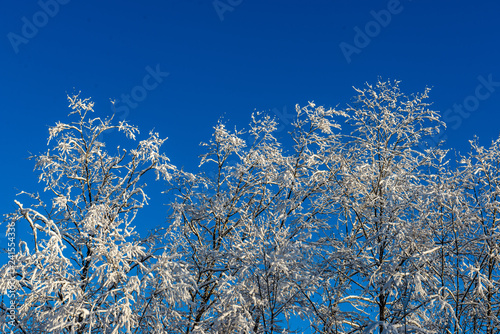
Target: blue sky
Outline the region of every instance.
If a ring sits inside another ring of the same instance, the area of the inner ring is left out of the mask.
[[[81,90],[82,97],[92,97],[97,115],[105,117],[112,114],[110,99],[116,99],[122,117],[139,126],[145,136],[152,127],[168,140],[165,149],[173,164],[194,170],[202,150],[198,144],[209,139],[213,127],[221,116],[237,127],[246,126],[254,110],[267,111],[277,117],[285,134],[296,103],[303,105],[310,101],[327,106],[345,106],[354,94],[352,87],[376,81],[378,77],[402,80],[402,90],[410,94],[432,86],[431,100],[435,109],[448,112],[448,146],[467,152],[469,139],[476,133],[484,145],[497,138],[500,130],[500,27],[498,19],[500,3],[496,1],[467,1],[393,0],[387,1],[349,0],[282,1],[242,0],[149,0],[141,1],[51,0],[31,1],[5,0],[0,16],[0,57],[1,109],[0,136],[3,161],[0,165],[1,213],[12,211],[14,195],[21,190],[38,191],[37,175],[32,172],[34,162],[26,160],[30,153],[45,152],[48,127],[58,121],[68,120],[66,94]],[[161,223],[165,213],[157,207],[163,202],[158,187],[149,192],[152,198],[147,220]]]

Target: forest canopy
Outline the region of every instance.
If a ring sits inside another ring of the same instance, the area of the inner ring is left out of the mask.
[[[48,151],[33,157],[44,192],[22,193],[15,201],[18,210],[6,215],[3,226],[7,227],[9,262],[0,268],[0,317],[3,333],[300,333],[500,333],[500,226],[500,138],[483,148],[476,139],[471,140],[469,154],[453,156],[440,145],[428,144],[446,126],[428,101],[430,88],[409,96],[401,92],[398,81],[379,81],[355,90],[353,102],[343,108],[325,108],[311,103],[296,107],[296,118],[289,133],[293,146],[283,145],[276,136],[278,121],[264,113],[253,113],[247,130],[232,130],[220,120],[205,144],[198,171],[186,171],[173,165],[162,149],[165,139],[153,131],[143,139],[136,127],[123,120],[93,118],[93,101],[70,95],[69,121],[49,128]],[[144,236],[134,230],[148,199],[144,180],[149,173],[165,183],[169,201],[156,209],[164,211],[168,221]],[[113,129],[124,135],[122,140],[135,144],[133,149],[106,147],[103,134]],[[30,227],[30,239],[11,239],[12,231],[22,223]]]

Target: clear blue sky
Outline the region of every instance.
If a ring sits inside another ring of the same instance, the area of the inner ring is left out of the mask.
[[[92,97],[96,104],[96,114],[104,117],[111,114],[110,99],[116,99],[122,117],[139,126],[144,135],[153,128],[168,139],[165,149],[173,164],[193,169],[202,150],[197,144],[209,139],[213,126],[222,115],[233,125],[246,126],[253,110],[267,111],[279,117],[284,134],[291,119],[283,115],[292,112],[296,103],[303,105],[309,101],[328,106],[345,105],[353,95],[352,87],[376,81],[378,77],[402,80],[402,89],[410,94],[432,86],[431,99],[436,110],[449,110],[448,119],[454,125],[447,130],[448,146],[468,150],[467,140],[477,133],[485,146],[500,133],[500,3],[496,1],[455,1],[403,0],[399,1],[321,0],[310,1],[216,0],[193,0],[105,1],[60,0],[56,9],[53,0],[31,1],[5,0],[0,15],[1,148],[3,160],[0,166],[1,212],[13,210],[13,197],[20,190],[39,191],[29,153],[45,152],[49,125],[67,120],[66,93],[82,90],[82,97]],[[162,202],[161,196],[153,189],[151,202],[156,211],[147,211],[155,225],[165,214],[155,206]],[[454,105],[465,105],[466,109],[453,109]],[[127,103],[124,95],[133,95]]]

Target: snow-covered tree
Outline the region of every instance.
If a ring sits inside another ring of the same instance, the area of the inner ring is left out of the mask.
[[[484,333],[491,334],[500,332],[500,138],[493,142],[489,148],[480,147],[477,138],[471,142],[472,152],[461,161],[463,165],[460,181],[462,186],[465,190],[468,207],[467,219],[471,229],[470,236],[466,239],[469,244],[464,248],[461,266],[462,271],[467,275],[463,281],[460,297],[461,308],[463,312],[461,327],[464,331],[472,333]]]
[[[339,205],[342,211],[337,217],[339,227],[332,238],[338,240],[350,255],[342,259],[344,268],[348,268],[345,274],[349,281],[349,288],[343,298],[356,312],[357,320],[351,326],[351,330],[402,332],[431,329],[436,320],[429,313],[437,299],[434,289],[435,279],[429,268],[429,264],[437,248],[433,248],[433,240],[428,228],[429,205],[430,193],[427,184],[435,169],[439,166],[443,152],[436,150],[418,151],[422,140],[439,130],[440,123],[438,113],[430,109],[427,102],[428,88],[421,94],[408,97],[400,92],[398,82],[379,82],[374,85],[368,85],[363,89],[356,89],[355,105],[347,107],[348,123],[352,130],[345,140],[351,162],[342,173],[343,196]]]
[[[185,245],[182,251],[194,275],[198,286],[192,292],[192,301],[187,314],[186,332],[252,333],[273,333],[293,330],[294,324],[287,321],[297,315],[308,318],[308,299],[314,288],[322,279],[316,259],[318,247],[314,235],[328,228],[328,213],[332,204],[323,194],[328,190],[340,163],[339,134],[332,131],[339,126],[327,119],[337,112],[311,105],[297,109],[299,117],[292,135],[296,144],[291,154],[285,153],[273,135],[277,124],[268,116],[254,115],[249,132],[251,140],[247,143],[241,137],[242,131],[231,132],[221,122],[216,126],[212,140],[205,145],[208,151],[202,158],[201,164],[212,164],[217,172],[210,177],[181,172],[174,178],[179,198],[173,205],[172,221],[176,222]],[[234,165],[227,164],[231,157],[238,162]]]
[[[27,222],[33,237],[33,241],[23,240],[19,242],[19,250],[13,260],[14,265],[3,266],[0,272],[0,289],[5,295],[13,281],[17,306],[14,326],[19,333],[108,333],[131,332],[149,317],[149,303],[158,294],[173,304],[186,298],[189,292],[182,285],[187,273],[173,258],[157,258],[159,236],[153,234],[142,238],[134,230],[133,222],[138,210],[148,202],[142,177],[149,172],[156,172],[157,178],[170,179],[173,168],[160,150],[163,140],[154,132],[147,139],[140,141],[135,149],[109,152],[99,138],[102,133],[114,128],[134,140],[138,130],[124,122],[112,126],[111,119],[103,120],[91,118],[93,103],[74,96],[69,98],[71,113],[76,120],[70,123],[58,123],[50,129],[49,143],[54,143],[52,148],[44,154],[35,157],[41,181],[45,185],[43,198],[37,194],[30,194],[33,204],[27,205],[15,200],[19,210],[7,216],[9,221],[19,225],[23,219]],[[174,281],[179,283],[175,290],[166,288]],[[1,326],[7,334],[7,320]]]

